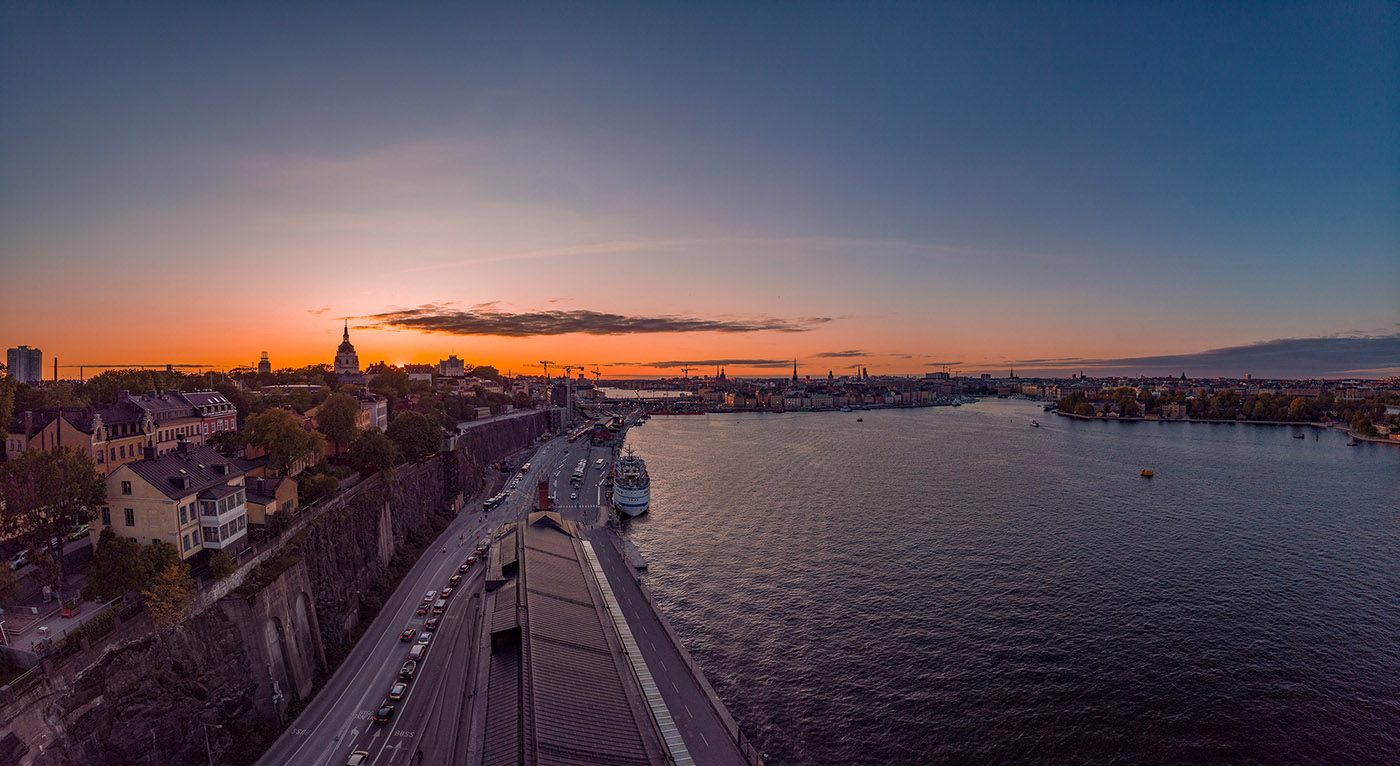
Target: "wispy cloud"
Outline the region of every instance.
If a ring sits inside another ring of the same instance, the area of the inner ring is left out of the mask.
[[[329,307],[322,307],[318,308],[308,309],[308,313],[315,316],[323,316],[332,309]]]
[[[824,352],[813,355],[817,358],[856,358],[869,356],[869,353],[859,350],[842,350],[844,351]]]
[[[456,335],[519,337],[548,336],[568,334],[616,335],[701,332],[746,333],[769,331],[787,333],[806,332],[830,321],[826,316],[789,319],[764,316],[708,318],[678,315],[632,316],[586,310],[511,312],[502,311],[489,304],[465,310],[450,308],[441,304],[430,304],[415,308],[390,311],[358,317],[366,328],[394,329]]]
[[[1249,373],[1259,377],[1286,378],[1322,376],[1333,377],[1355,375],[1386,375],[1400,372],[1400,333],[1369,334],[1345,333],[1326,337],[1277,339],[1245,345],[1219,348],[1194,353],[1099,359],[1074,357],[1016,360],[1012,363],[1019,366],[1047,369],[1081,368],[1093,371],[1153,374],[1174,374],[1180,372],[1201,376],[1237,376]]]

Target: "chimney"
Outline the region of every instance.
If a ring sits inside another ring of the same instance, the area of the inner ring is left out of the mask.
[[[156,457],[156,450],[153,445],[147,444],[143,450],[143,457],[147,460],[154,460]]]
[[[117,395],[117,403],[124,403],[130,401],[131,396],[129,391],[125,390],[120,390]]]
[[[190,455],[190,442],[183,438],[181,438],[177,443],[177,452],[182,455]]]

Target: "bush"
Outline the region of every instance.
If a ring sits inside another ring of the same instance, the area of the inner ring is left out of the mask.
[[[220,580],[232,574],[236,568],[232,559],[226,551],[219,551],[211,556],[209,560],[209,565],[210,571],[216,580]]]

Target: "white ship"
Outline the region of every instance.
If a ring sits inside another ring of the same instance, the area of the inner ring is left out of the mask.
[[[614,505],[622,516],[633,517],[647,511],[650,499],[650,481],[644,460],[635,456],[629,447],[626,455],[618,459],[614,465],[612,495]]]

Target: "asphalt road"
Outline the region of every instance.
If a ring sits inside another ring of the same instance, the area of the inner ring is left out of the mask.
[[[494,534],[505,523],[522,519],[533,507],[537,477],[565,440],[556,439],[544,445],[533,460],[532,470],[503,505],[489,513],[483,522],[479,509],[466,510],[455,519],[408,573],[351,652],[314,699],[257,763],[261,766],[341,766],[356,749],[370,752],[366,765],[410,764],[419,748],[425,750],[425,763],[449,763],[465,748],[465,727],[457,727],[465,709],[480,618],[484,566],[471,567],[454,593],[404,698],[393,702],[386,698],[413,643],[398,639],[405,626],[420,629],[429,616],[414,615],[427,590],[440,591],[465,558],[474,553],[478,535]],[[373,724],[372,717],[382,704],[395,704],[396,711],[388,725]]]
[[[413,614],[428,590],[440,590],[464,559],[474,552],[477,535],[495,534],[503,524],[523,519],[534,508],[538,480],[549,480],[561,516],[584,524],[620,606],[684,741],[696,764],[741,764],[745,762],[713,707],[637,586],[632,570],[620,557],[603,526],[609,516],[603,482],[611,466],[610,450],[557,438],[543,445],[531,459],[531,473],[518,484],[507,501],[483,520],[479,510],[464,511],[418,561],[328,683],[258,762],[259,766],[341,766],[356,749],[370,752],[365,764],[411,766],[420,750],[425,764],[467,763],[470,741],[468,712],[475,674],[483,597],[483,566],[471,567],[452,598],[404,699],[393,702],[397,708],[388,725],[373,724],[372,717],[386,699],[412,644],[398,639],[405,626],[421,629],[427,617]],[[586,476],[577,488],[568,481],[579,459],[587,459]]]

